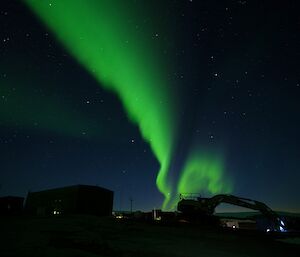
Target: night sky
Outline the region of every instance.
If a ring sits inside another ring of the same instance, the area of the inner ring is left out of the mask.
[[[300,175],[299,171],[300,135],[300,28],[299,3],[292,1],[275,2],[258,0],[238,1],[166,0],[162,1],[128,0],[121,1],[71,0],[5,0],[0,2],[0,194],[26,196],[27,192],[77,184],[99,185],[115,191],[114,208],[128,210],[133,198],[133,209],[148,210],[155,208],[173,209],[180,193],[200,193],[205,196],[221,193],[229,193],[262,201],[277,210],[300,212]]]

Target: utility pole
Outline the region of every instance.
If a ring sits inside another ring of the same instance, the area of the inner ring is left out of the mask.
[[[133,200],[131,196],[130,198],[130,208],[131,214],[133,211]]]
[[[119,208],[121,212],[122,210],[122,204],[123,198],[122,200],[123,196],[123,192],[121,191],[123,191],[121,186],[120,195],[120,207]]]

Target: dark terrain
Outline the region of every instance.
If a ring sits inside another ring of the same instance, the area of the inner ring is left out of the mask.
[[[114,256],[118,257],[127,256],[156,256],[169,257],[180,256],[184,257],[193,256],[223,257],[230,256],[248,257],[271,256],[300,256],[300,245],[281,241],[262,234],[251,232],[246,233],[225,231],[186,224],[169,225],[142,223],[126,220],[116,220],[112,218],[100,218],[88,216],[71,216],[67,217],[32,218],[28,217],[1,217],[0,225],[1,229],[0,257],[13,256],[57,256]]]

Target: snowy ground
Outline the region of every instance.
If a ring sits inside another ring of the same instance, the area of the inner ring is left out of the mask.
[[[140,256],[146,257],[150,256],[173,257],[180,256],[184,257],[195,256],[219,257],[236,256],[240,257],[279,256],[300,256],[300,245],[276,240],[258,234],[236,233],[214,230],[197,226],[186,225],[163,225],[139,223],[128,221],[120,221],[109,218],[101,218],[85,216],[74,216],[72,217],[32,218],[27,217],[9,218],[0,217],[0,256],[31,256],[44,257],[51,256],[55,257],[82,256],[115,256],[119,257]]]

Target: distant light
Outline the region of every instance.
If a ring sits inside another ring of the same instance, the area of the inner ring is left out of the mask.
[[[271,231],[269,228],[266,230],[267,233]]]
[[[234,225],[231,227],[234,229],[236,229],[236,226]]]
[[[159,221],[163,218],[160,216],[158,216],[158,209],[157,211],[154,207],[153,212],[153,220],[158,221]]]
[[[280,222],[282,226],[285,226],[284,222],[281,220]]]
[[[281,226],[279,226],[280,232],[285,232],[285,229]]]
[[[55,211],[54,209],[53,214],[56,215],[57,213],[56,209]]]

